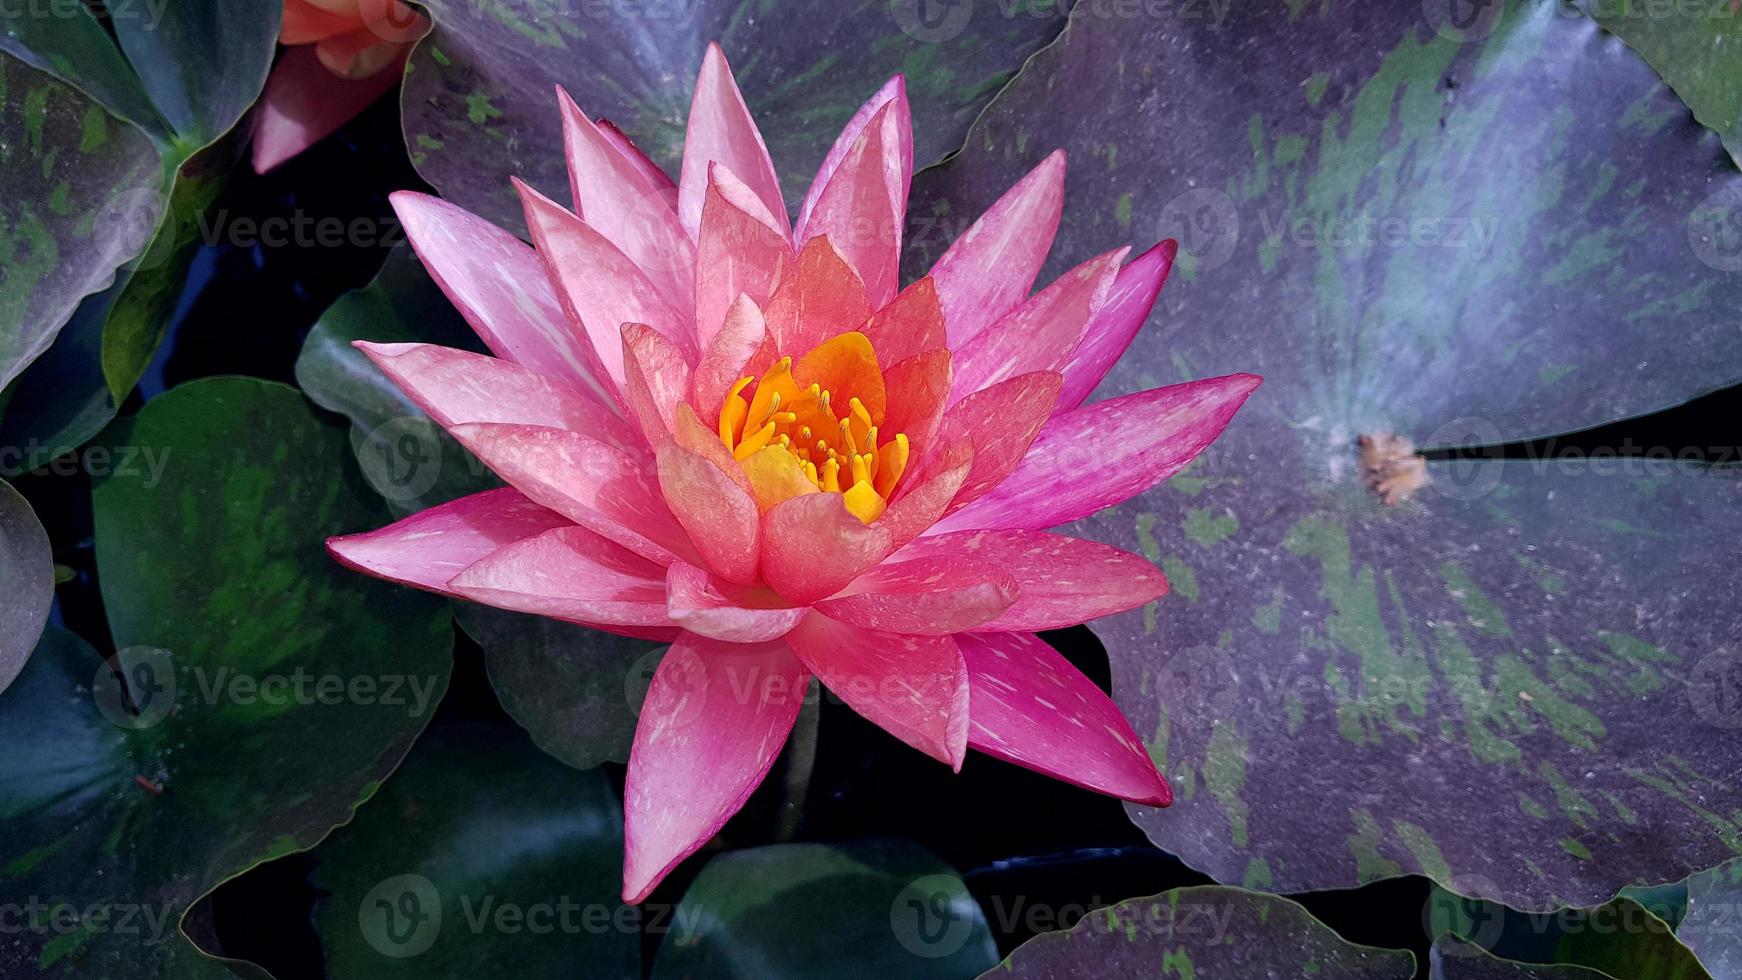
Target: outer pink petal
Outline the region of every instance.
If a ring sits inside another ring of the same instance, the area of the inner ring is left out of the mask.
[[[761,135],[744,102],[718,43],[710,43],[704,56],[689,114],[679,186],[679,215],[685,229],[694,236],[699,228],[710,161],[723,163],[755,192],[778,222],[784,236],[790,237],[790,224],[775,171]]]
[[[538,505],[514,488],[501,488],[468,496],[425,510],[376,531],[329,538],[326,548],[342,564],[377,577],[435,592],[452,595],[447,583],[461,571],[502,547],[571,524],[564,516]]]
[[[537,502],[659,564],[665,566],[676,560],[690,560],[694,555],[688,536],[667,507],[644,462],[579,434],[556,428],[492,423],[472,423],[450,427],[449,432],[499,476]]]
[[[962,347],[955,349],[952,402],[1007,378],[1034,371],[1060,371],[1070,359],[1090,322],[1106,301],[1128,248],[1120,248],[1085,262],[1066,273],[1040,293],[1017,307]]]
[[[710,167],[698,236],[694,299],[698,344],[705,349],[721,326],[730,305],[745,294],[759,306],[766,305],[778,280],[795,254],[780,226],[750,189],[720,163]]]
[[[805,607],[791,607],[769,589],[740,586],[715,580],[700,568],[679,561],[667,569],[667,594],[668,614],[675,623],[692,632],[714,639],[736,643],[763,642],[776,639],[790,631],[809,612]]]
[[[691,403],[702,419],[717,419],[725,397],[733,383],[745,375],[750,363],[767,340],[766,322],[761,310],[749,296],[741,294],[726,312],[723,325],[704,348],[692,381]]]
[[[587,118],[565,90],[557,88],[563,122],[566,152],[575,212],[627,256],[658,289],[663,300],[685,317],[693,313],[695,245],[678,221],[674,208],[676,197],[669,184],[646,173]]]
[[[355,343],[381,371],[437,422],[445,427],[472,422],[500,422],[565,428],[631,452],[646,451],[633,428],[590,396],[508,360],[427,344],[379,344],[361,341]]]
[[[1141,606],[1166,594],[1169,585],[1160,571],[1145,558],[1099,543],[1046,532],[1005,530],[1001,531],[967,531],[920,537],[897,554],[885,568],[917,560],[944,565],[953,562],[983,563],[1002,570],[1015,582],[1018,594],[1014,604],[997,617],[971,628],[985,632],[1028,632],[1062,628]]]
[[[968,669],[971,699],[969,744],[975,749],[1090,790],[1141,803],[1167,807],[1172,801],[1171,790],[1113,701],[1042,640],[1029,633],[963,634],[957,638]]]
[[[687,400],[691,382],[691,365],[683,353],[669,340],[651,327],[640,323],[626,323],[621,328],[622,355],[625,367],[626,398],[632,414],[650,445],[656,445],[668,439],[674,428],[676,408]]]
[[[911,125],[905,97],[887,102],[854,139],[818,196],[803,235],[827,235],[862,278],[871,307],[880,308],[894,298],[899,284],[898,261],[912,155]]]
[[[619,128],[608,119],[600,118],[596,124],[601,134],[652,183],[670,192],[668,197],[674,210],[676,206],[676,182],[656,163],[649,157]]]
[[[1108,298],[1085,333],[1081,342],[1063,371],[1065,381],[1056,411],[1064,411],[1077,407],[1086,399],[1128,347],[1148,318],[1171,268],[1178,244],[1170,239],[1161,242],[1130,262],[1119,272]]]
[[[361,80],[342,79],[321,64],[312,44],[288,48],[268,79],[254,124],[252,162],[256,173],[267,173],[331,134],[397,85],[404,72],[393,67]],[[409,46],[397,65],[401,67]]]
[[[1011,607],[1018,597],[1017,580],[1008,572],[990,563],[952,554],[944,558],[918,557],[913,560],[884,562],[868,571],[837,596],[817,602],[815,609],[838,622],[895,633],[937,635],[961,632],[991,621]]]
[[[811,614],[784,638],[807,668],[856,711],[907,744],[959,771],[965,754],[970,716],[968,678],[956,640],[949,636],[912,636],[866,629],[836,622],[820,614]]]
[[[801,207],[798,220],[794,227],[794,241],[803,242],[816,233],[808,231],[810,217],[829,181],[853,148],[860,135],[884,106],[894,102],[900,103],[900,115],[906,122],[906,154],[902,162],[903,174],[901,181],[903,192],[901,203],[904,212],[906,188],[912,176],[911,116],[903,76],[897,75],[887,81],[851,118],[821,164]]]
[[[941,428],[953,438],[966,438],[974,447],[973,462],[967,479],[949,506],[951,510],[960,509],[998,485],[1017,468],[1052,412],[1063,378],[1054,372],[1038,371],[1013,377],[971,394],[950,408],[944,415]]]
[[[832,595],[884,557],[894,546],[887,522],[888,514],[872,525],[864,525],[847,510],[839,493],[816,493],[794,497],[772,508],[763,517],[761,572],[768,585],[794,605],[807,604]]]
[[[730,582],[749,585],[756,581],[761,533],[759,513],[754,499],[742,486],[712,461],[698,453],[669,442],[658,449],[658,473],[660,487],[669,506],[689,535],[709,571]]]
[[[1053,416],[1015,472],[991,492],[938,523],[933,532],[979,528],[1042,529],[1068,523],[1135,496],[1178,472],[1217,437],[1262,379],[1255,375],[1240,374],[1174,385],[1103,401]]]
[[[625,829],[624,901],[638,902],[646,898],[672,868],[708,840],[741,807],[772,766],[799,712],[810,676],[783,642],[740,646],[685,633],[662,658],[643,703],[628,766],[624,795]]]
[[[604,372],[620,387],[624,382],[620,328],[625,323],[645,323],[685,348],[693,346],[692,325],[660,296],[659,292],[630,259],[584,221],[515,178],[535,245],[565,310],[574,322],[581,325]]]
[[[1063,151],[1055,151],[1008,191],[956,240],[932,268],[946,317],[951,349],[958,350],[1027,296],[1044,262],[1059,225],[1063,206],[1065,158]]]
[[[456,206],[424,194],[401,191],[389,197],[413,247],[436,282],[494,354],[547,376],[570,383],[606,404],[615,404],[615,395],[591,347],[570,322],[535,251],[513,235]]]
[[[586,624],[598,623],[642,627],[670,627],[665,600],[664,569],[581,526],[568,526],[505,546],[460,572],[449,584],[452,591],[466,598],[497,607]]]

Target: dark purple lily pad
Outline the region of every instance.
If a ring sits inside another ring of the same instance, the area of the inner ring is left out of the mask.
[[[0,481],[0,691],[4,691],[18,675],[33,649],[47,619],[55,588],[52,554],[47,536],[29,504],[10,484]]]
[[[1691,876],[1687,882],[1687,911],[1677,929],[1677,937],[1693,951],[1715,980],[1739,980],[1742,976],[1742,861],[1732,861],[1718,868]]]
[[[1022,980],[1066,980],[1087,976],[1117,980],[1145,980],[1156,977],[1188,977],[1291,978],[1317,976],[1347,980],[1406,980],[1414,975],[1414,957],[1409,951],[1368,947],[1349,943],[1295,902],[1285,898],[1220,886],[1178,888],[1157,896],[1131,899],[1089,914],[1069,930],[1045,933],[1021,945],[997,968],[982,977],[1013,977]]]
[[[1356,436],[1390,429],[1424,446],[1483,445],[1572,430],[1672,405],[1742,377],[1742,269],[1723,234],[1742,199],[1742,175],[1638,56],[1589,22],[1548,4],[1515,4],[1481,30],[1461,30],[1428,4],[1235,9],[1222,24],[1188,18],[1080,18],[987,109],[962,154],[915,183],[919,214],[972,215],[1056,145],[1070,149],[1072,169],[1055,271],[1118,243],[1178,235],[1182,252],[1160,312],[1102,388],[1107,394],[1237,370],[1264,374],[1267,382],[1205,459],[1167,485],[1078,526],[1084,533],[1152,556],[1175,586],[1155,607],[1098,624],[1112,663],[1115,696],[1177,788],[1174,808],[1130,810],[1150,839],[1224,881],[1284,891],[1339,887],[1412,870],[1528,908],[1600,904],[1624,885],[1672,880],[1736,854],[1742,794],[1741,666],[1724,651],[1742,636],[1742,598],[1727,537],[1742,499],[1738,470],[1602,459],[1428,464],[1431,487],[1393,508],[1360,484]]]
[[[443,196],[510,229],[523,228],[522,209],[507,179],[513,174],[550,193],[567,186],[553,85],[564,84],[588,115],[610,119],[675,176],[693,85],[707,42],[720,41],[773,156],[789,207],[796,208],[830,145],[854,111],[894,73],[905,73],[914,114],[915,164],[924,167],[958,147],[974,116],[1034,51],[1059,33],[1063,1],[934,4],[929,0],[896,0],[858,5],[819,0],[773,5],[753,0],[708,5],[691,0],[571,2],[564,0],[506,0],[484,4],[457,0],[427,0],[436,27],[410,60],[404,96],[404,127],[415,165]]]

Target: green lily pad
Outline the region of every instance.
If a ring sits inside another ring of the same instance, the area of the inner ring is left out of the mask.
[[[0,602],[0,693],[11,684],[27,660],[47,620],[54,593],[54,566],[49,540],[28,502],[8,483],[0,480],[0,596],[5,597]]]
[[[312,853],[320,861],[312,880],[326,894],[314,914],[330,976],[394,978],[640,977],[641,927],[660,912],[621,904],[618,894],[623,856],[621,809],[609,782],[600,771],[574,772],[543,755],[510,728],[464,727],[438,730],[423,740],[357,818]]]
[[[1631,980],[1711,980],[1709,975],[1667,922],[1631,897],[1620,897],[1595,907],[1533,912],[1513,910],[1485,897],[1465,898],[1437,888],[1429,903],[1428,927],[1436,940],[1447,936],[1470,944],[1441,952],[1442,958],[1455,958],[1483,950],[1517,963],[1580,967]]]
[[[282,0],[163,0],[157,3],[111,4],[111,10],[131,12],[130,17],[112,13],[110,18],[118,42],[159,111],[173,129],[179,145],[190,149],[205,146],[230,130],[254,102],[264,85],[274,57],[283,9]]]
[[[406,79],[404,127],[416,168],[448,199],[509,229],[523,229],[522,209],[507,179],[515,175],[550,193],[567,185],[554,85],[563,84],[590,116],[610,118],[674,176],[686,126],[690,96],[707,42],[720,41],[772,155],[788,206],[796,209],[833,140],[851,116],[892,74],[905,73],[914,116],[914,160],[922,168],[957,148],[974,116],[1034,51],[1057,35],[1064,21],[1062,0],[978,5],[907,0],[851,5],[815,0],[771,6],[760,0],[715,4],[662,0],[626,5],[527,0],[481,5],[463,0],[429,0],[435,29],[414,52]]]
[[[324,554],[323,538],[387,516],[349,464],[342,431],[324,422],[294,388],[253,379],[229,378],[190,382],[155,399],[113,435],[113,452],[151,445],[168,459],[157,479],[121,470],[99,481],[93,493],[96,559],[117,654],[112,667],[67,633],[51,632],[13,687],[0,696],[0,735],[10,747],[0,771],[0,836],[7,840],[6,892],[43,898],[51,925],[0,943],[0,975],[176,977],[192,947],[160,927],[142,955],[140,937],[78,915],[87,909],[142,908],[172,925],[199,896],[259,862],[312,846],[372,794],[416,739],[445,690],[451,667],[451,624],[444,604],[422,594],[363,579],[340,568]]]
[[[1430,950],[1430,980],[1615,980],[1610,975],[1601,971],[1579,966],[1522,963],[1493,956],[1476,944],[1452,937],[1441,937]]]
[[[1347,942],[1296,903],[1286,898],[1219,886],[1178,888],[1153,897],[1130,899],[1090,913],[1069,930],[1044,933],[1022,944],[988,977],[1059,978],[1090,976],[1112,978],[1183,977],[1324,977],[1345,980],[1406,980],[1414,975],[1414,956],[1407,951],[1366,947]]]
[[[1675,3],[1653,3],[1648,0],[1581,0],[1578,6],[1640,53],[1689,106],[1698,121],[1716,131],[1738,165],[1742,167],[1742,10],[1728,0]]]
[[[981,910],[953,870],[912,842],[875,840],[828,844],[780,844],[725,853],[712,858],[689,887],[673,918],[682,927],[666,933],[652,972],[655,978],[771,978],[794,977],[885,978],[895,976],[972,977],[996,963],[995,946]]]
[[[72,86],[5,54],[0,54],[0,286],[0,388],[9,385],[51,342],[85,296],[104,289],[113,281],[117,267],[140,252],[163,212],[161,157],[149,138],[135,126],[113,116]]]
[[[1168,572],[1174,590],[1152,607],[1096,624],[1111,660],[1115,697],[1177,789],[1173,808],[1128,808],[1150,839],[1221,881],[1290,892],[1337,887],[1413,871],[1529,909],[1604,903],[1625,885],[1668,881],[1721,862],[1742,848],[1742,760],[1731,653],[1742,628],[1742,598],[1726,533],[1742,500],[1742,472],[1666,461],[1683,447],[1653,447],[1654,458],[1427,462],[1428,486],[1393,507],[1362,485],[1358,435],[1395,431],[1424,447],[1488,445],[1586,427],[1676,404],[1742,377],[1742,275],[1710,232],[1728,194],[1742,203],[1742,176],[1640,58],[1587,21],[1552,5],[1514,2],[1478,39],[1419,5],[1364,3],[1355,8],[1234,9],[1220,25],[1184,18],[1078,19],[986,110],[961,155],[915,181],[920,213],[974,214],[1055,146],[1071,152],[1065,214],[1054,270],[1121,243],[1178,235],[1181,254],[1157,315],[1103,385],[1105,394],[1244,370],[1267,381],[1211,451],[1170,483],[1077,525],[1078,532],[1149,556]]]
[[[157,136],[167,136],[168,126],[153,105],[138,76],[90,8],[82,3],[49,8],[22,4],[11,5],[0,12],[0,49],[46,72],[68,81],[117,115]],[[133,14],[149,16],[148,4],[133,6]]]

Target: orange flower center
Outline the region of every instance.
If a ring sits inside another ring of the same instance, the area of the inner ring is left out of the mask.
[[[718,423],[719,436],[750,478],[762,510],[804,493],[825,492],[842,494],[847,509],[867,525],[882,515],[910,460],[907,435],[881,433],[886,407],[884,380],[867,336],[854,330],[829,339],[796,362],[784,356],[759,377],[745,376],[734,384],[723,404]]]

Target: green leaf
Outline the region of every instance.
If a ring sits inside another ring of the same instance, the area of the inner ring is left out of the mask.
[[[1734,160],[1742,167],[1742,10],[1728,0],[1715,0],[1686,3],[1653,3],[1648,0],[1579,0],[1578,6],[1644,57],[1691,109],[1696,119],[1717,132]]]
[[[0,421],[0,445],[19,447],[24,454],[21,460],[0,465],[0,475],[17,475],[70,452],[89,441],[116,417],[117,405],[101,373],[99,363],[102,332],[110,312],[126,283],[118,281],[103,291],[84,298],[47,350],[27,367],[7,390],[12,399]]]
[[[1220,880],[1295,893],[1417,871],[1452,886],[1472,875],[1519,909],[1600,904],[1626,885],[1668,881],[1724,861],[1742,849],[1742,763],[1730,735],[1740,723],[1726,649],[1742,631],[1742,587],[1728,569],[1741,472],[1672,462],[1684,445],[1645,447],[1655,458],[1620,463],[1606,458],[1434,461],[1416,498],[1388,508],[1362,482],[1357,437],[1391,430],[1424,447],[1483,446],[1584,428],[1678,404],[1742,377],[1733,310],[1742,305],[1742,269],[1727,222],[1742,214],[1742,177],[1645,64],[1580,15],[1548,3],[1456,5],[1485,19],[1460,30],[1439,4],[1227,7],[1226,18],[1079,18],[986,109],[960,155],[916,179],[914,214],[966,222],[1055,147],[1070,153],[1066,214],[1050,265],[1053,273],[1120,244],[1178,236],[1182,251],[1157,313],[1101,388],[1108,395],[1245,370],[1266,380],[1216,445],[1184,474],[1072,530],[1150,557],[1169,572],[1175,589],[1149,608],[1096,623],[1110,659],[1114,696],[1178,791],[1172,809],[1127,808],[1152,841]],[[911,257],[916,269],[937,252],[924,241]],[[1210,519],[1229,534],[1195,534]]]
[[[54,593],[55,571],[48,537],[29,504],[10,484],[0,481],[0,692],[4,691],[17,676],[34,648],[47,620]]]
[[[178,977],[192,950],[168,931],[196,898],[254,864],[314,845],[371,795],[409,749],[445,690],[451,668],[451,621],[444,604],[426,595],[369,580],[343,569],[323,552],[325,536],[375,525],[386,516],[347,461],[343,431],[324,422],[293,388],[251,379],[219,378],[185,384],[149,402],[138,417],[114,429],[113,453],[152,449],[164,463],[156,476],[118,467],[93,490],[96,558],[112,633],[120,649],[112,668],[69,634],[51,631],[13,687],[0,696],[0,734],[12,748],[0,763],[0,838],[7,840],[6,891],[78,910],[144,908],[157,918],[155,938],[104,926],[33,929],[0,946],[0,975]]]
[[[1017,947],[992,976],[1033,977],[1111,976],[1245,977],[1325,977],[1340,980],[1406,980],[1414,975],[1414,956],[1407,951],[1368,947],[1349,943],[1290,899],[1219,886],[1178,888],[1153,897],[1130,899],[1090,913],[1069,930],[1044,933]]]
[[[1435,940],[1448,935],[1515,962],[1582,967],[1629,980],[1712,980],[1707,972],[1666,922],[1631,898],[1621,897],[1595,907],[1536,912],[1517,911],[1485,897],[1462,897],[1437,887],[1429,902],[1429,929]]]
[[[176,134],[184,157],[229,131],[253,103],[263,87],[274,58],[283,8],[282,0],[160,0],[156,3],[127,5],[136,14],[111,18],[117,39],[150,96]]]
[[[1579,966],[1531,964],[1495,957],[1474,943],[1448,936],[1435,941],[1430,953],[1430,980],[1613,980],[1608,973]]]
[[[89,6],[79,3],[54,6],[43,4],[13,4],[0,11],[0,49],[77,87],[114,114],[129,121],[161,140],[167,140],[168,126],[152,104],[136,73]],[[139,3],[130,7],[130,16],[148,16],[152,4]]]
[[[85,296],[108,287],[117,267],[140,251],[163,211],[161,159],[148,137],[135,126],[110,115],[79,91],[7,55],[0,54],[0,285],[0,388],[10,384],[51,342]]]
[[[730,852],[712,858],[692,883],[678,907],[675,921],[691,925],[665,935],[653,971],[654,978],[769,978],[831,976],[840,978],[971,977],[996,963],[995,947],[981,910],[953,870],[917,845],[896,839],[826,844],[782,844]]]
[[[974,116],[1034,51],[1054,37],[1062,26],[1064,2],[932,4],[918,0],[885,0],[857,5],[815,0],[771,6],[763,0],[710,4],[679,2],[579,5],[559,0],[521,0],[483,5],[462,0],[433,0],[426,4],[436,27],[414,52],[406,80],[404,128],[417,170],[448,199],[509,229],[523,229],[522,210],[507,178],[516,175],[549,194],[567,185],[554,85],[563,84],[589,116],[609,118],[675,176],[693,87],[707,41],[720,41],[777,167],[788,207],[796,210],[828,149],[853,112],[893,74],[905,73],[914,114],[915,164],[924,167],[956,149]]]
[[[439,730],[424,739],[358,817],[312,853],[320,860],[312,882],[326,894],[314,915],[330,976],[388,978],[640,977],[641,939],[637,927],[647,910],[621,904],[618,897],[623,856],[621,809],[607,779],[600,771],[575,772],[547,758],[511,729],[465,726]]]

